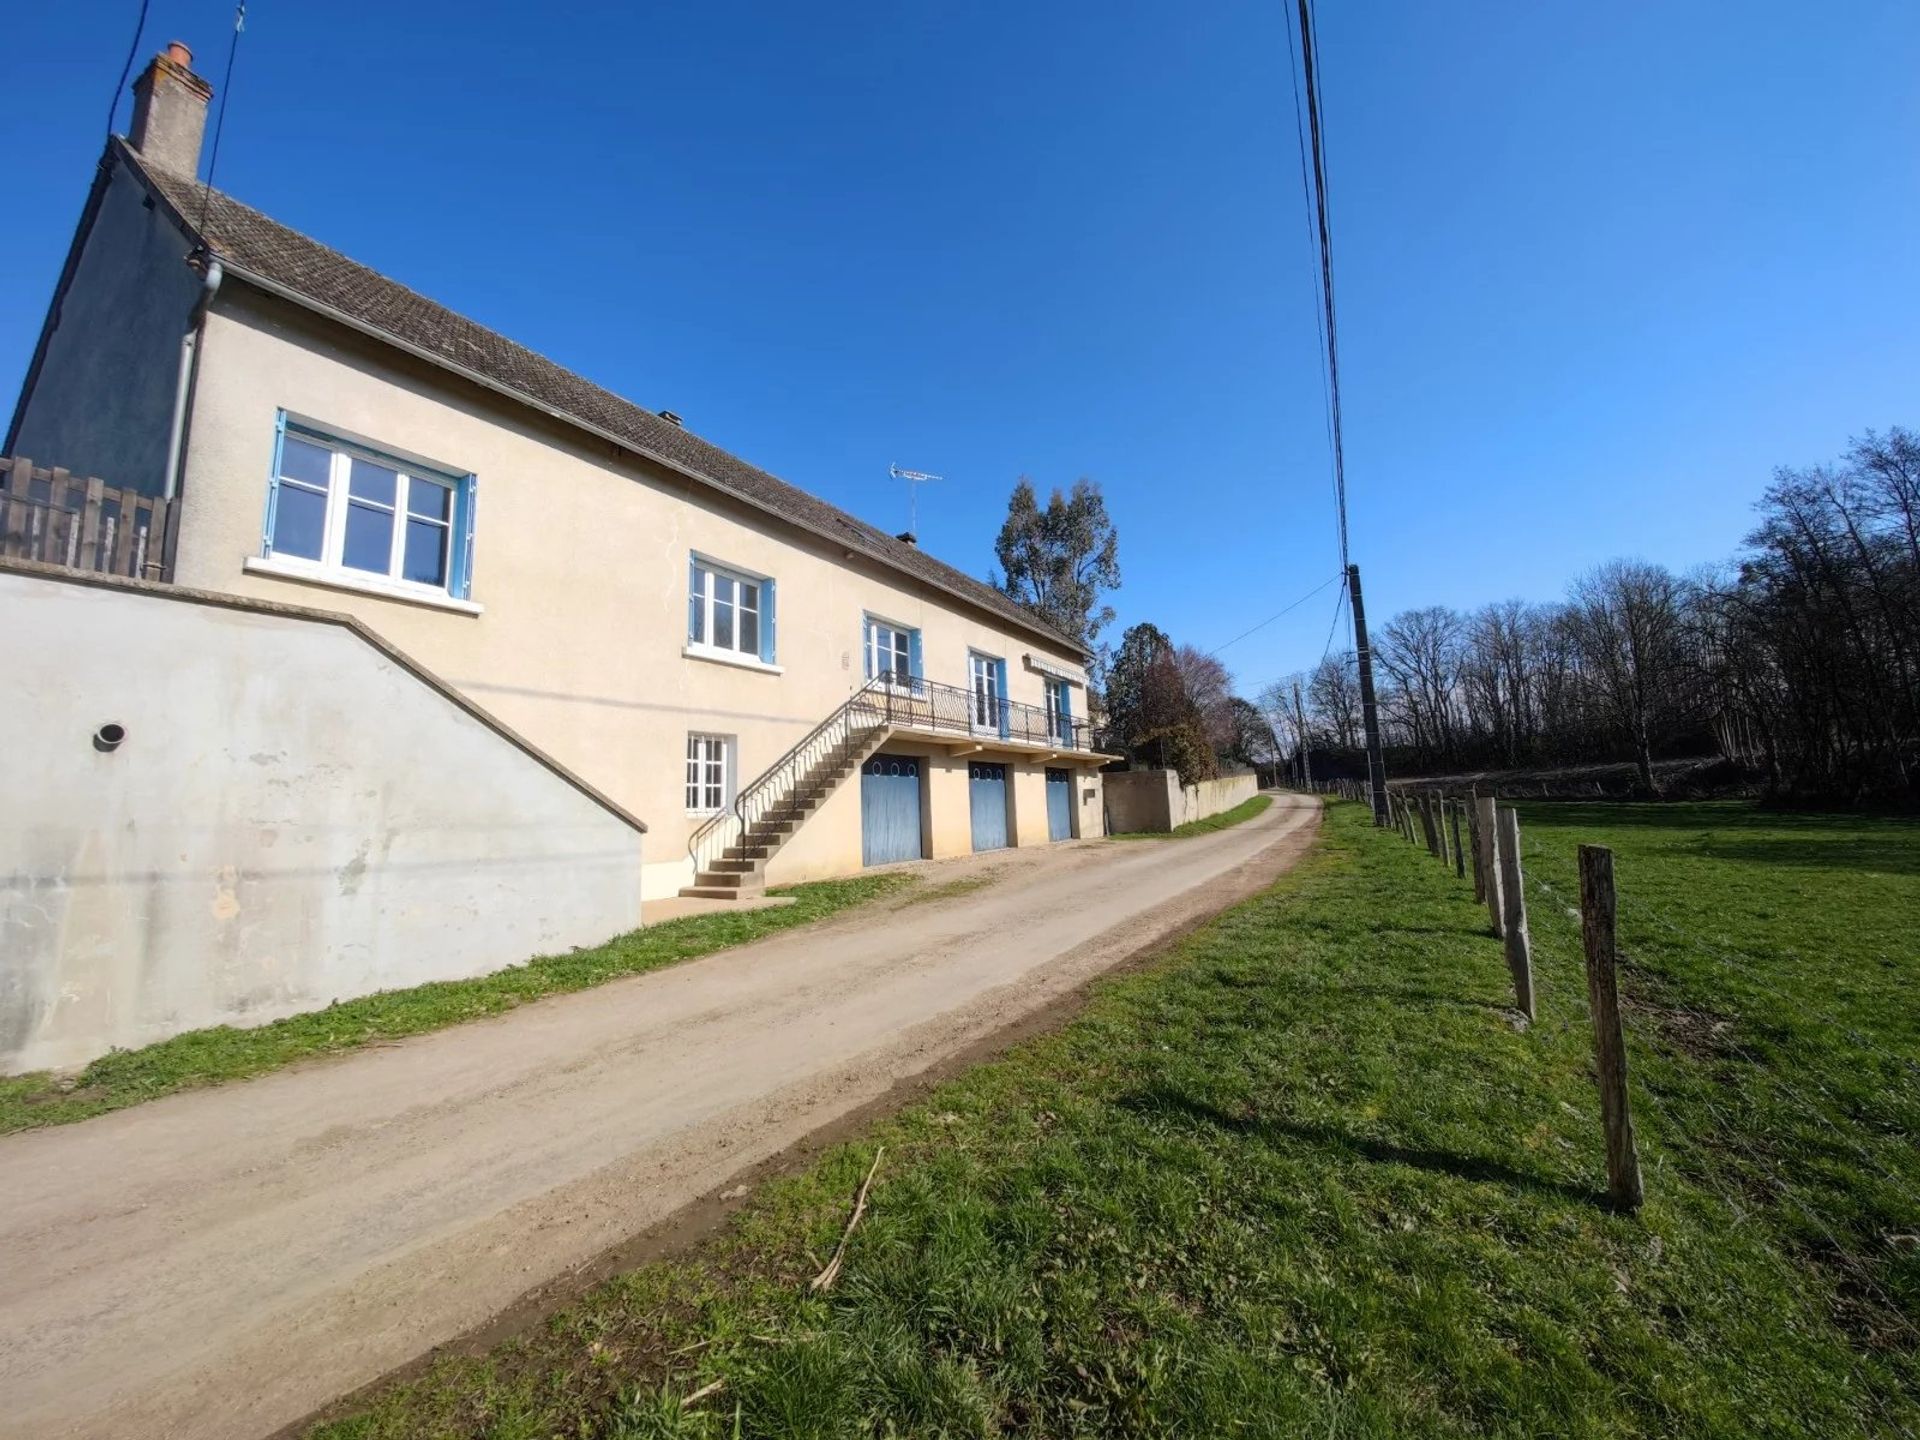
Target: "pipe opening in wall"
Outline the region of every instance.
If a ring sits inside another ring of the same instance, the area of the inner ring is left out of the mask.
[[[92,743],[96,749],[104,753],[114,751],[126,738],[126,730],[121,724],[109,722],[100,726],[94,734]]]

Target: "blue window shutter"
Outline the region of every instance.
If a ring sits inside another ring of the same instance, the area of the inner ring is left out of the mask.
[[[458,522],[454,540],[456,552],[451,570],[453,581],[452,596],[459,599],[471,599],[476,527],[477,497],[477,476],[469,475],[457,486],[456,495]]]
[[[1001,738],[1006,739],[1010,733],[1010,705],[1007,688],[1008,682],[1008,667],[1004,658],[995,660],[999,709],[999,731]]]
[[[260,553],[264,557],[270,557],[273,552],[273,538],[278,492],[279,474],[282,467],[284,443],[286,428],[286,415],[284,410],[276,411],[276,422],[271,467],[263,516],[263,527]]]
[[[924,679],[921,632],[917,629],[909,632],[909,669],[913,682],[913,693],[922,693]]]
[[[1057,682],[1058,704],[1059,713],[1061,718],[1063,731],[1071,734],[1071,687],[1067,682]]]
[[[764,663],[771,664],[775,663],[776,647],[775,631],[776,623],[776,588],[774,580],[766,579],[761,582],[760,627],[760,658]]]

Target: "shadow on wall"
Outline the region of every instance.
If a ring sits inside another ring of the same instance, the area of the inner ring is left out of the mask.
[[[88,578],[0,568],[0,706],[17,721],[5,761],[6,816],[0,834],[0,924],[10,940],[0,991],[0,1071],[77,1066],[112,1048],[137,1046],[209,1024],[257,1024],[361,994],[495,971],[537,954],[597,943],[640,924],[641,834],[638,824],[483,715],[464,706],[338,617]],[[93,737],[108,722],[124,727],[120,743],[101,748]]]

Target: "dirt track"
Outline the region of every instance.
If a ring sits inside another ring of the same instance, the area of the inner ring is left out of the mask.
[[[1267,885],[1305,850],[1318,811],[1310,802],[1283,796],[1260,818],[1217,834],[1172,843],[1088,843],[990,857],[1003,876],[989,888],[931,903],[882,908],[442,1032],[0,1143],[0,1436],[185,1436],[255,1440],[516,1306],[532,1289],[569,1276],[814,1133],[884,1099],[896,1085],[1025,1027],[1095,976]],[[929,865],[932,881],[990,860]]]

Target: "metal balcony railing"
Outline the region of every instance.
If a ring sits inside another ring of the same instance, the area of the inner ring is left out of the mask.
[[[981,690],[945,684],[911,676],[885,673],[876,678],[870,700],[880,711],[885,722],[893,727],[949,735],[994,739],[1062,750],[1093,751],[1094,735],[1090,724],[1044,707],[994,696]]]

